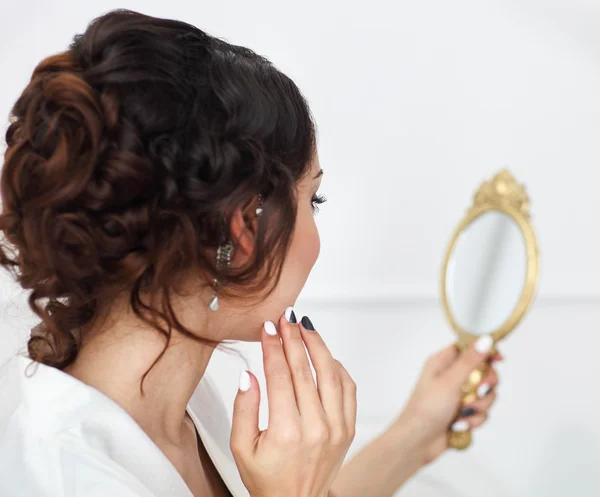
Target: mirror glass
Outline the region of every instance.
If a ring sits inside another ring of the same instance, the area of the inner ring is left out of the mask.
[[[519,226],[513,218],[500,211],[492,210],[480,215],[464,229],[458,238],[449,259],[445,284],[449,308],[457,324],[466,331],[475,335],[492,333],[501,327],[512,314],[520,299],[526,279],[527,267],[527,250],[524,236]]]

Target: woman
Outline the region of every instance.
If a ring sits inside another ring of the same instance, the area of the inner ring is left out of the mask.
[[[322,176],[315,145],[315,129],[308,106],[295,84],[253,51],[222,42],[187,24],[119,10],[98,18],[65,52],[42,61],[13,109],[1,182],[3,209],[0,226],[5,236],[1,261],[31,293],[30,305],[42,320],[28,341],[28,358],[16,357],[4,366],[0,380],[0,481],[3,496],[233,496],[272,497],[282,495],[312,497],[389,496],[413,473],[446,450],[446,431],[458,411],[461,384],[476,365],[488,358],[492,339],[484,337],[460,356],[453,346],[430,358],[403,413],[387,431],[339,471],[353,437],[356,414],[355,385],[343,366],[334,360],[308,316],[299,320],[292,308],[319,254],[319,237],[312,213],[324,199],[317,193]],[[258,428],[259,390],[255,376],[243,370],[230,431],[205,370],[214,348],[226,340],[262,341],[269,404],[269,427],[261,433]],[[452,428],[459,430],[482,425],[495,396],[496,375],[492,372],[480,389],[481,397]],[[310,361],[318,377],[314,383]]]

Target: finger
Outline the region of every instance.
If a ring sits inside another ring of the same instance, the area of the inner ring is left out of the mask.
[[[488,395],[469,404],[462,409],[460,415],[462,417],[469,417],[481,413],[487,413],[492,406],[496,399],[496,393],[491,391]]]
[[[264,370],[265,374],[269,409],[269,425],[274,425],[298,418],[299,414],[294,393],[290,370],[286,360],[282,344],[275,325],[268,320],[264,325],[264,330],[262,336],[262,343]]]
[[[464,428],[470,429],[477,428],[487,421],[489,415],[481,413],[483,414],[476,414],[467,418],[456,421],[452,426],[452,431],[465,431]]]
[[[293,309],[289,308],[281,319],[280,326],[283,348],[291,376],[296,401],[300,415],[305,416],[313,420],[317,418],[323,418],[323,410],[305,347],[303,338]]]
[[[478,428],[483,425],[483,424],[489,420],[489,416],[486,412],[486,414],[479,415],[474,417],[470,420],[470,425],[472,429],[474,429]]]
[[[490,359],[491,362],[502,362],[504,361],[504,357],[500,352],[496,352]]]
[[[240,375],[239,385],[239,389],[234,402],[231,438],[230,442],[232,451],[234,454],[250,453],[256,445],[260,433],[259,428],[259,417],[260,391],[257,380],[252,374],[247,371],[242,371]]]
[[[424,374],[430,377],[436,376],[449,368],[456,360],[459,354],[458,348],[453,344],[429,357],[425,363],[423,370]]]
[[[339,369],[342,388],[343,406],[343,411],[349,438],[354,438],[357,414],[357,389],[355,383],[343,365],[338,361],[336,361]]]
[[[339,364],[333,357],[320,335],[309,318],[305,316],[302,320],[301,330],[304,341],[317,377],[317,389],[321,404],[330,421],[334,424],[344,422],[345,417],[343,403],[344,403]]]
[[[483,398],[498,385],[499,380],[496,372],[493,368],[489,368],[488,372],[481,382],[476,391],[478,398]]]
[[[493,345],[493,338],[489,335],[484,335],[475,341],[471,346],[461,353],[453,365],[449,368],[448,373],[450,381],[460,388],[471,372],[488,358]]]
[[[499,379],[497,373],[494,368],[490,367],[486,373],[479,386],[477,390],[478,397],[485,397],[489,391],[496,388],[499,382]]]

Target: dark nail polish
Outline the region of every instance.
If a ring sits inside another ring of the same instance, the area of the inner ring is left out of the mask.
[[[301,321],[302,325],[305,329],[310,331],[314,331],[315,329],[310,319],[306,316],[304,316]]]
[[[297,319],[294,311],[292,310],[290,314],[290,317],[289,322],[293,324],[295,324],[297,323]]]
[[[472,407],[471,407],[461,410],[461,417],[467,417],[472,415],[476,413],[476,409]]]

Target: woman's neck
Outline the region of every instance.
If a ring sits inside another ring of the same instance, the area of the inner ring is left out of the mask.
[[[93,331],[84,341],[76,360],[64,371],[100,391],[125,409],[159,447],[181,447],[186,430],[185,419],[187,406],[193,393],[203,376],[214,349],[213,345],[202,343],[174,332],[168,347],[158,362],[153,364],[165,348],[166,338],[151,326],[141,322],[131,313],[120,313],[116,319],[114,315],[99,329]]]

